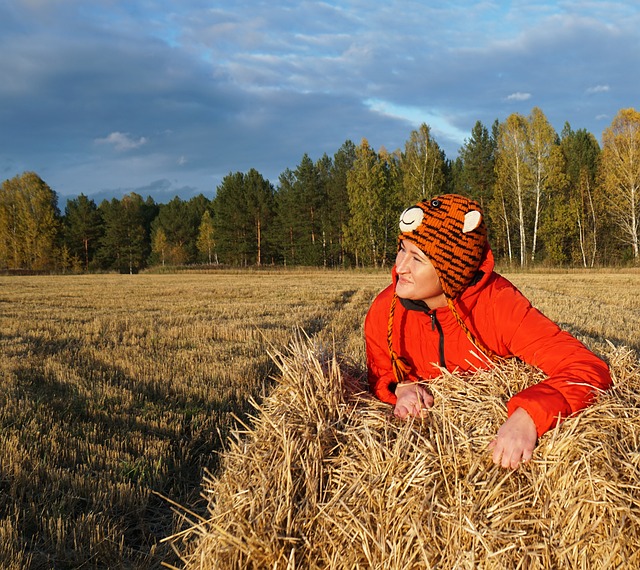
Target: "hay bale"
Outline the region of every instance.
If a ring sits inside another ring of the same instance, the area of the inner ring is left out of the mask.
[[[308,342],[298,338],[287,353],[274,355],[280,371],[276,389],[257,410],[251,426],[239,432],[225,453],[221,475],[204,480],[210,518],[194,523],[190,532],[199,534],[195,547],[182,554],[186,567],[207,569],[446,568],[636,568],[640,563],[640,424],[640,364],[632,350],[611,347],[609,357],[615,385],[590,408],[542,437],[531,461],[513,472],[493,465],[487,446],[506,417],[504,403],[511,394],[538,380],[540,373],[517,361],[464,378],[448,373],[431,384],[436,403],[425,420],[399,421],[391,415],[391,408],[364,393],[364,377],[334,357],[326,358]]]

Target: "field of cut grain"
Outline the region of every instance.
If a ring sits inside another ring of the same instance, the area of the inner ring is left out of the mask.
[[[207,543],[207,525],[193,531],[174,515],[174,503],[192,511],[191,522],[206,521],[212,512],[211,490],[224,481],[244,482],[247,474],[230,470],[239,421],[258,426],[260,414],[249,401],[266,402],[282,387],[284,352],[301,329],[311,338],[293,345],[304,366],[314,370],[316,360],[305,359],[305,341],[326,354],[340,354],[358,384],[362,379],[364,352],[361,328],[365,312],[376,293],[389,282],[386,272],[286,271],[213,272],[205,274],[0,277],[0,567],[9,569],[38,568],[158,568],[162,562],[182,566],[171,545],[185,557]],[[518,274],[510,276],[538,307],[598,352],[611,351],[608,341],[640,350],[640,273],[574,273],[564,274]],[[324,383],[332,379],[323,363],[319,371]],[[345,503],[345,518],[357,506]],[[321,462],[311,463],[310,469],[326,469]],[[256,447],[264,460],[271,451]],[[214,566],[215,554],[204,557]]]
[[[169,546],[159,541],[174,531],[172,507],[162,496],[197,510],[203,468],[215,469],[219,450],[235,420],[247,411],[249,398],[259,398],[268,387],[273,365],[267,350],[287,344],[297,326],[311,334],[331,328],[356,327],[368,303],[385,280],[383,276],[365,273],[293,272],[260,272],[126,276],[114,275],[31,277],[0,277],[0,562],[2,569],[156,567],[171,555]]]

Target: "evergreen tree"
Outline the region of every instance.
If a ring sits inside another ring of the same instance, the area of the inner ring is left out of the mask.
[[[104,221],[104,233],[100,241],[100,246],[97,254],[103,267],[116,270],[122,273],[136,273],[143,268],[150,251],[150,240],[147,228],[149,221],[149,210],[152,209],[152,203],[148,200],[146,204],[138,194],[132,193],[119,200],[115,198],[110,201],[104,200],[99,207]]]
[[[403,176],[403,194],[400,199],[403,204],[413,204],[422,199],[429,198],[444,192],[445,185],[444,164],[443,154],[436,141],[432,138],[429,126],[423,123],[418,130],[411,131],[409,138],[405,144],[405,148],[402,158],[401,168]]]
[[[270,242],[272,233],[270,225],[274,214],[274,188],[256,169],[252,169],[246,174],[239,172],[225,176],[212,203],[213,215],[214,238],[222,262],[235,265],[260,265],[268,258],[273,259],[274,252]]]
[[[82,194],[76,198],[68,200],[65,209],[65,214],[63,220],[64,242],[70,255],[81,260],[84,270],[88,271],[93,260],[98,246],[98,242],[103,230],[103,221],[95,201]]]
[[[356,147],[352,141],[347,140],[334,155],[330,165],[329,173],[325,180],[326,212],[325,216],[326,222],[326,263],[330,266],[344,266],[347,261],[346,257],[344,233],[348,222],[349,217],[347,183],[348,173],[353,167],[356,157]]]
[[[250,248],[251,256],[257,266],[261,266],[268,258],[274,259],[274,253],[269,240],[271,222],[274,216],[274,189],[271,183],[267,180],[255,169],[250,169],[244,179],[244,189],[247,214],[252,225],[253,230]]]
[[[574,132],[567,122],[561,133],[560,149],[564,158],[566,182],[565,187],[552,188],[549,193],[551,202],[541,228],[541,234],[548,260],[555,264],[578,264],[591,268],[595,262],[605,214],[603,203],[597,183],[597,174],[600,149],[595,137],[583,129]]]
[[[324,268],[334,264],[330,262],[331,252],[332,235],[334,229],[331,218],[331,200],[329,197],[329,192],[332,188],[331,179],[333,167],[333,160],[325,153],[315,164],[324,198],[323,202],[320,205],[320,226],[322,246],[322,254],[321,263]]]
[[[302,233],[300,218],[296,215],[298,208],[295,191],[295,175],[288,167],[280,174],[278,187],[275,196],[275,210],[276,220],[274,226],[274,234],[273,239],[285,265],[294,265],[302,262],[302,256],[298,250],[299,237]]]
[[[300,245],[300,249],[303,255],[302,263],[306,265],[319,265],[322,261],[322,205],[325,201],[325,189],[322,184],[319,171],[306,153],[294,173],[295,177],[294,189],[299,213],[303,224]]]
[[[382,260],[383,267],[388,262],[393,263],[398,249],[397,237],[399,232],[399,218],[402,211],[411,204],[401,202],[404,195],[402,164],[402,154],[398,151],[391,153],[382,148],[378,154],[383,166],[385,175],[385,189],[382,195],[382,210],[385,216],[381,221],[381,226],[384,231],[383,243],[384,253]]]
[[[348,223],[346,235],[346,247],[355,257],[356,265],[372,265],[376,267],[383,266],[387,260],[387,252],[385,246],[389,236],[391,220],[395,213],[390,212],[386,206],[387,180],[385,170],[385,166],[378,155],[369,145],[367,140],[363,139],[360,146],[356,147],[356,157],[352,170],[348,172],[347,187],[349,202],[350,218]]]
[[[176,196],[169,203],[159,206],[158,213],[152,224],[152,236],[162,229],[166,243],[164,254],[167,262],[177,265],[196,262],[197,250],[196,243],[197,233],[202,214],[208,203],[207,199],[202,194],[200,198],[196,197],[187,202]]]
[[[280,176],[276,197],[277,223],[276,221],[277,242],[284,257],[285,264],[306,265],[318,265],[323,263],[325,248],[323,229],[327,189],[318,167],[312,161],[306,153],[295,171],[287,169]]]
[[[216,190],[216,195],[212,202],[212,208],[214,216],[215,239],[217,244],[221,263],[235,265],[247,265],[251,262],[249,258],[249,242],[252,238],[253,226],[247,214],[246,196],[244,190],[244,175],[240,172],[226,175]]]
[[[464,144],[460,150],[459,157],[461,164],[460,186],[458,186],[458,192],[478,201],[483,209],[486,209],[492,200],[496,177],[495,166],[495,158],[496,142],[490,134],[488,129],[478,120],[472,129],[471,136]]]

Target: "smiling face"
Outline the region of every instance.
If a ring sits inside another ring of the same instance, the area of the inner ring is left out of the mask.
[[[398,278],[395,290],[399,297],[416,301],[423,301],[432,309],[447,305],[439,278],[433,264],[426,255],[415,244],[403,238],[400,242],[400,246],[396,258],[396,270]]]

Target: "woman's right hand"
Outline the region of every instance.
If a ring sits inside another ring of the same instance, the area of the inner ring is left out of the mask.
[[[433,406],[434,400],[432,395],[425,386],[415,382],[408,382],[410,383],[397,384],[395,392],[397,399],[394,411],[394,415],[400,419],[404,419],[411,416],[418,417],[424,417],[429,408]]]

